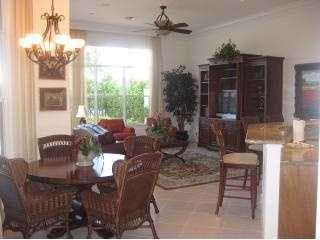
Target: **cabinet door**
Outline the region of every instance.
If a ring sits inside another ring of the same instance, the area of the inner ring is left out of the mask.
[[[266,70],[266,62],[264,58],[259,58],[247,62],[245,65],[244,77],[243,100],[243,113],[242,111],[243,116],[259,116],[260,120],[264,118],[265,106],[265,100]]]
[[[283,119],[282,110],[282,100],[283,84],[282,80],[283,72],[283,58],[275,57],[267,57],[267,81],[265,107],[266,108],[265,113],[265,120],[269,122],[278,121]]]

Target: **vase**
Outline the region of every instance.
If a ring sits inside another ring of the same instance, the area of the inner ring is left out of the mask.
[[[90,153],[89,154],[88,156],[83,155],[81,152],[80,152],[78,156],[78,161],[76,163],[77,166],[92,166],[93,164],[94,154]]]

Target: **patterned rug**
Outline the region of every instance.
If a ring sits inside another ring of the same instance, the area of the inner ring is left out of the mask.
[[[167,190],[193,186],[197,185],[206,184],[219,181],[219,156],[217,152],[200,151],[196,148],[191,148],[186,151],[182,156],[186,161],[184,164],[180,159],[174,157],[162,161],[161,166],[160,173],[158,178],[157,185],[162,188]],[[236,178],[243,175],[243,171],[237,170],[232,170],[228,172],[228,178]],[[169,149],[165,152],[174,152],[174,149]]]

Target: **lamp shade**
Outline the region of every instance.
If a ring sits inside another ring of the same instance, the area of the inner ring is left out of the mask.
[[[78,118],[86,118],[86,114],[85,107],[84,105],[80,105],[79,104],[78,109],[76,116]]]

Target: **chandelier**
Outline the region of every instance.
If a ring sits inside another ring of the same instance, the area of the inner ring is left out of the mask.
[[[76,59],[85,43],[84,39],[71,39],[69,35],[61,34],[59,28],[58,24],[63,21],[65,17],[55,12],[54,4],[54,0],[52,0],[51,5],[51,15],[48,13],[44,13],[41,17],[42,20],[46,20],[46,28],[42,35],[35,33],[28,34],[23,38],[19,39],[20,46],[25,49],[26,54],[29,59],[33,62],[39,64],[46,71],[50,74],[61,70],[62,68]]]

